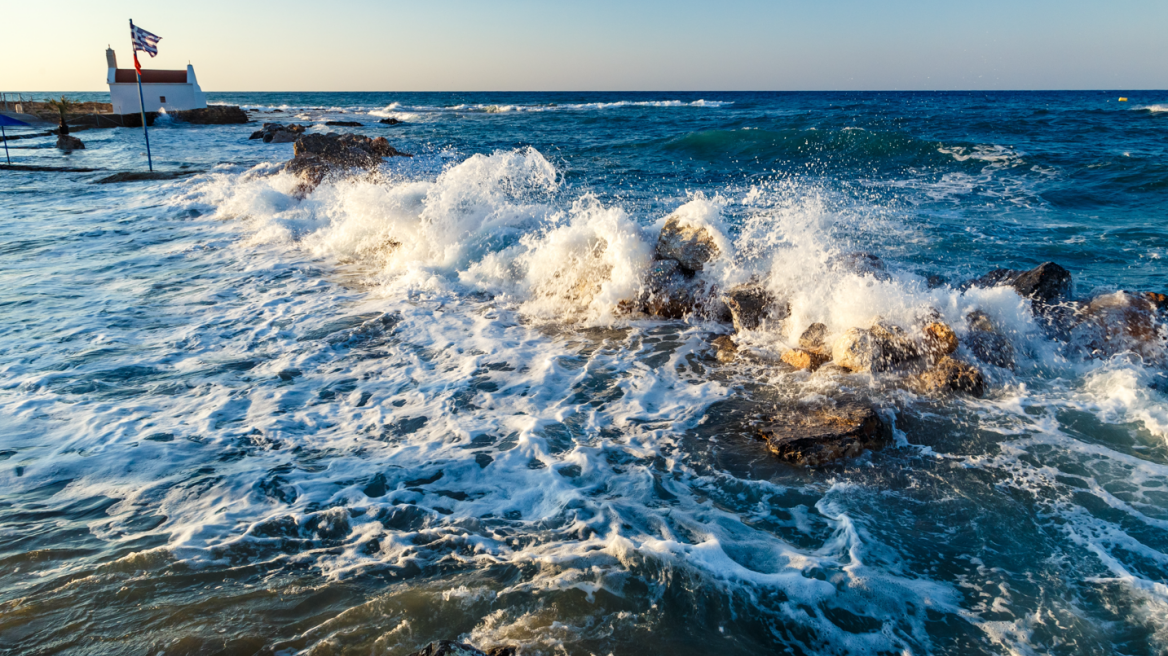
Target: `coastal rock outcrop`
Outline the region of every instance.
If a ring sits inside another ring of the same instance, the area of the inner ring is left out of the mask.
[[[173,120],[195,124],[242,124],[250,122],[248,116],[239,106],[217,105],[211,105],[205,108],[175,111],[170,113]]]
[[[757,283],[745,283],[729,288],[720,298],[728,308],[736,331],[756,330],[768,319],[780,320],[789,316],[789,306],[785,303],[779,303],[773,294]]]
[[[379,123],[383,124],[392,125],[396,125],[403,122],[398,119],[390,117],[391,118],[384,118],[378,121]]]
[[[1021,296],[1047,306],[1069,298],[1073,290],[1073,281],[1070,272],[1058,264],[1051,262],[1045,262],[1032,269],[1028,270],[996,269],[979,278],[967,282],[963,287],[978,287],[1011,286]]]
[[[1013,369],[1015,365],[1015,352],[1011,341],[1000,332],[996,324],[983,312],[976,310],[966,316],[968,329],[963,342],[969,350],[976,358],[984,363],[1007,369]]]
[[[720,251],[710,230],[703,226],[696,226],[684,223],[678,217],[669,217],[660,234],[655,253],[656,260],[676,260],[684,270],[691,273],[701,271],[705,264],[717,257]]]
[[[758,427],[758,433],[771,453],[783,460],[799,466],[822,466],[844,458],[857,456],[865,451],[882,447],[888,440],[883,422],[874,408],[870,404],[854,399],[842,399],[835,402],[790,407]]]
[[[412,155],[397,150],[383,137],[371,138],[361,135],[328,133],[324,134],[304,134],[294,143],[294,157],[285,166],[285,170],[302,178],[307,189],[301,189],[300,194],[306,193],[316,186],[328,175],[345,171],[374,169],[381,164],[383,157],[412,157]]]
[[[716,359],[721,362],[731,362],[735,360],[737,356],[737,346],[730,335],[719,335],[710,341],[711,345],[716,349],[715,354]]]

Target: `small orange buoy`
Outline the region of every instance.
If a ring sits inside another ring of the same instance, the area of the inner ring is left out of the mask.
[[[1126,102],[1129,100],[1125,97],[1121,97],[1117,100],[1120,102]]]

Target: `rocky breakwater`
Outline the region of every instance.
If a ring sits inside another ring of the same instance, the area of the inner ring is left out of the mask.
[[[389,144],[385,137],[371,138],[362,135],[329,133],[325,134],[303,134],[294,143],[294,158],[285,164],[284,170],[301,178],[301,183],[294,194],[302,197],[306,195],[327,178],[345,176],[375,170],[386,157],[413,157],[408,153],[399,151]]]

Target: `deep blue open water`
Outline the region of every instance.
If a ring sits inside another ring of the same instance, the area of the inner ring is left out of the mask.
[[[1162,314],[1133,334],[1118,325],[1052,331],[1011,288],[964,288],[961,283],[998,267],[1026,269],[1051,260],[1071,271],[1080,302],[1124,291],[1168,293],[1168,91],[947,93],[209,93],[211,102],[244,105],[257,123],[199,127],[161,117],[150,133],[156,169],[199,171],[179,181],[94,185],[109,173],[146,167],[140,129],[77,131],[88,148],[64,155],[49,136],[8,142],[14,163],[102,169],[91,173],[0,172],[0,654],[407,654],[437,638],[523,646],[526,654],[1163,654],[1168,648],[1168,334]],[[912,329],[930,311],[967,337],[966,316],[983,311],[1009,343],[1013,369],[980,362],[964,345],[957,354],[983,368],[986,397],[926,397],[894,375],[795,372],[777,360],[813,321],[836,333],[881,319]],[[722,288],[754,278],[791,304],[791,318],[739,336],[740,358],[720,364],[708,344],[726,325],[620,314],[620,302],[640,293],[658,231],[671,213],[716,231],[722,252],[701,276]],[[895,429],[891,446],[818,470],[777,462],[752,435],[760,418],[804,399],[865,397]],[[383,137],[415,157],[388,159],[378,172],[323,184],[302,200],[280,167],[294,147],[247,139],[266,120]],[[839,254],[860,250],[882,257],[888,277],[864,276],[837,266]]]

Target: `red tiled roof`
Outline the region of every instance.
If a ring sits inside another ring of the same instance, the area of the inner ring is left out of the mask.
[[[142,72],[142,81],[144,84],[149,83],[185,84],[187,81],[187,70],[152,70],[144,69]],[[119,83],[136,83],[137,79],[136,74],[134,69],[116,69],[114,82]]]

